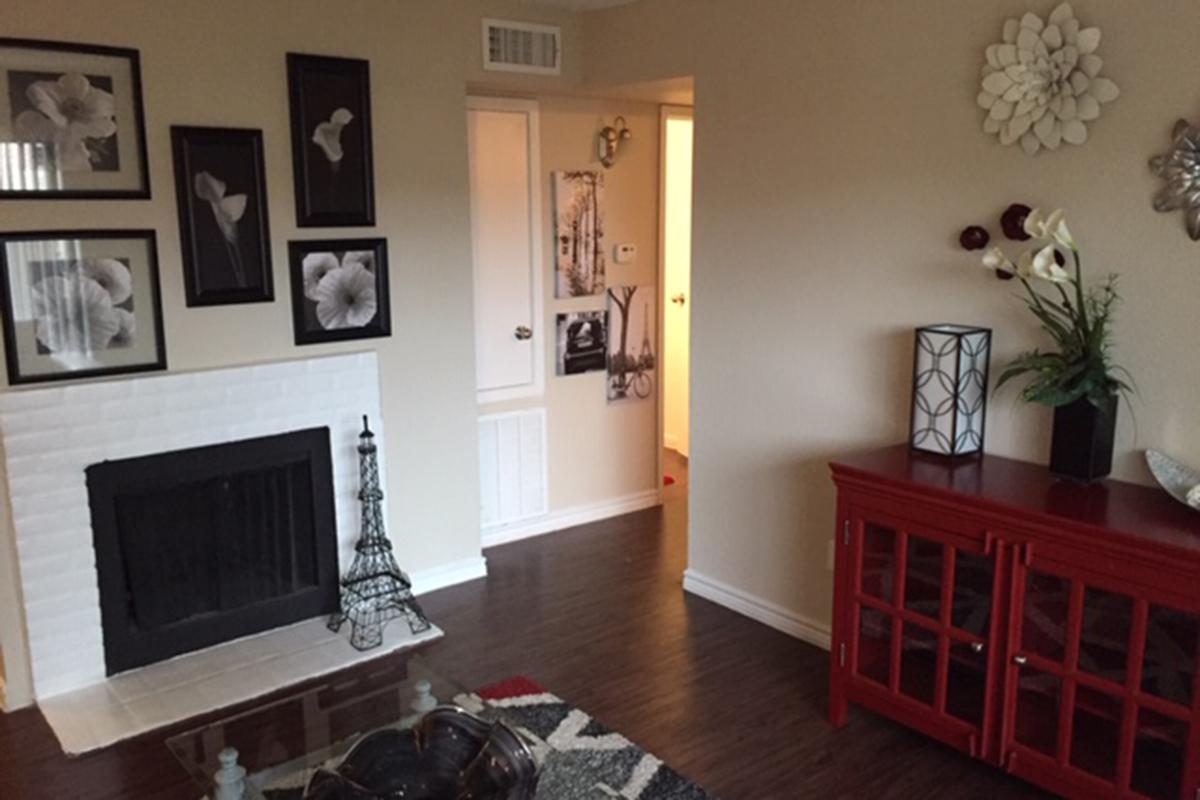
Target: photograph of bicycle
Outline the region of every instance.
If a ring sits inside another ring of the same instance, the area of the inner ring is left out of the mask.
[[[654,392],[654,371],[656,366],[655,345],[655,291],[652,287],[621,286],[608,289],[607,294],[611,327],[609,337],[607,398],[610,403],[648,399]]]

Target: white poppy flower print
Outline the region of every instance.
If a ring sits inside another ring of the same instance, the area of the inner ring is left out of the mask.
[[[45,277],[31,288],[35,326],[35,335],[39,343],[50,352],[58,354],[86,354],[107,348],[112,340],[121,330],[121,320],[114,307],[111,296],[99,283],[79,273],[70,273]]]
[[[312,140],[322,151],[327,159],[334,168],[344,158],[344,151],[341,142],[342,129],[354,119],[353,115],[347,108],[338,108],[332,114],[330,120],[319,123],[315,128]]]
[[[320,299],[317,293],[318,286],[328,273],[340,268],[341,264],[333,253],[323,252],[319,253],[311,253],[305,256],[302,262],[302,277],[305,297],[314,302]]]
[[[119,305],[129,300],[132,294],[132,276],[127,266],[117,259],[106,258],[94,259],[89,259],[82,260],[81,267],[82,274],[98,283],[104,290],[108,292],[114,306]]]
[[[110,92],[92,84],[88,77],[79,73],[67,73],[54,80],[38,80],[29,85],[24,95],[35,110],[27,110],[19,113],[14,121],[15,134],[23,140],[53,143],[57,146],[61,168],[66,171],[90,171],[99,156],[89,148],[89,142],[96,143],[110,138],[117,132],[114,97]]]
[[[359,262],[353,262],[329,272],[320,282],[316,291],[317,298],[316,315],[321,326],[327,330],[362,327],[371,322],[377,312],[377,302],[375,276]]]

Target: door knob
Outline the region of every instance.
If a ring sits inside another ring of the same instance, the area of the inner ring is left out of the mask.
[[[1025,666],[1028,662],[1027,658],[1024,654],[1019,654],[1013,657],[1014,664],[1021,666]]]
[[[514,337],[520,341],[530,340],[533,334],[531,327],[523,325],[518,325],[514,331]]]
[[[973,652],[977,654],[982,653],[984,649],[984,643],[980,642],[972,642],[970,647]]]
[[[681,306],[685,304],[686,300],[684,293],[678,293],[671,298],[671,302]]]

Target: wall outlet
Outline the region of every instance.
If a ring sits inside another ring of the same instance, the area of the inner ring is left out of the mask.
[[[631,264],[635,262],[637,258],[637,245],[630,243],[621,243],[614,246],[614,259],[617,264]]]
[[[836,540],[834,539],[828,540],[827,549],[826,569],[832,572],[835,568],[836,546]]]

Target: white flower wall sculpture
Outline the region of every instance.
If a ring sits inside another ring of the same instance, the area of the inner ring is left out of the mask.
[[[1081,146],[1088,138],[1087,124],[1099,118],[1102,106],[1118,98],[1119,90],[1114,81],[1101,76],[1103,61],[1097,52],[1102,37],[1098,27],[1082,27],[1069,3],[1064,2],[1054,9],[1046,22],[1032,12],[1005,22],[1002,41],[987,47],[978,104],[988,112],[983,124],[985,133],[996,134],[1003,145],[1019,144],[1028,155],[1036,155],[1043,147],[1054,151],[1064,142]]]

